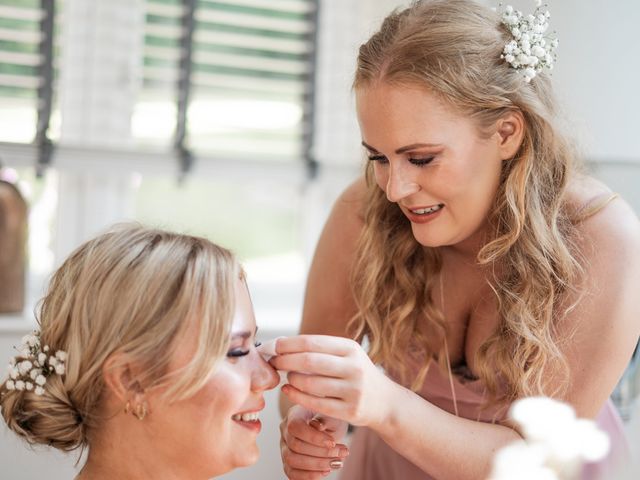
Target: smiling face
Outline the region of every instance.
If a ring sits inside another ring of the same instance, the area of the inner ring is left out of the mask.
[[[231,333],[231,340],[227,357],[221,361],[205,385],[192,397],[172,404],[152,403],[152,411],[145,420],[159,456],[165,455],[171,464],[180,465],[181,474],[193,478],[210,478],[238,467],[246,466],[256,462],[259,454],[256,439],[261,427],[257,414],[265,407],[263,392],[278,385],[279,378],[275,370],[261,358],[255,347],[256,325],[251,301],[244,281],[238,280],[235,287],[236,307]],[[190,349],[185,348],[172,363],[172,369],[185,364],[189,359]],[[185,344],[194,344],[195,338],[185,338]],[[192,333],[187,330],[186,337]]]
[[[421,244],[429,247],[450,246],[477,249],[488,214],[498,188],[503,159],[507,158],[500,146],[501,138],[498,132],[487,138],[481,136],[475,123],[447,106],[434,95],[424,89],[390,85],[380,82],[370,86],[356,90],[357,111],[364,145],[372,162],[377,185],[385,192],[389,201],[397,204],[410,221],[414,237]]]

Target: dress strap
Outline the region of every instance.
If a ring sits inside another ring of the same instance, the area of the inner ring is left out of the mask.
[[[445,357],[447,365],[448,374],[450,387],[454,406],[454,411],[456,416],[459,417],[456,393],[454,384],[449,352],[448,345],[447,336],[445,331],[444,341]],[[440,276],[440,285],[441,307],[442,313],[445,318],[444,292],[443,285],[443,274],[441,269]]]
[[[575,215],[576,222],[581,222],[594,215],[603,209],[612,201],[619,197],[619,193],[604,193],[606,194],[599,195],[588,201],[583,206],[579,208]]]

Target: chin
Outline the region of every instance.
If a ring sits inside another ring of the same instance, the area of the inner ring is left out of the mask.
[[[416,227],[412,225],[412,232],[415,240],[424,247],[428,247],[432,248],[441,247],[449,244],[444,239],[437,235],[434,235],[434,232],[426,232],[422,230],[421,226]]]
[[[250,466],[254,464],[258,461],[259,457],[259,450],[256,444],[238,453],[242,453],[236,458],[235,467],[233,468],[238,468]]]
[[[211,446],[208,455],[200,455],[200,459],[205,461],[210,467],[214,467],[217,471],[215,477],[231,471],[235,469],[250,466],[256,463],[259,458],[259,448],[255,441],[243,446],[243,442],[231,442],[222,449],[219,444]]]

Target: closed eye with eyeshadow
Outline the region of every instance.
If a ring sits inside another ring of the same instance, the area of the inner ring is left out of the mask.
[[[250,350],[249,349],[245,350],[240,348],[230,350],[227,354],[227,357],[232,358],[236,358],[245,356],[249,354]],[[254,345],[255,349],[261,345],[261,342],[255,342]]]
[[[433,156],[429,156],[422,158],[409,158],[408,161],[414,165],[419,166],[424,166],[432,162],[436,158]],[[387,164],[388,160],[385,155],[375,154],[371,154],[367,156],[369,160],[372,161],[378,162],[382,164]]]

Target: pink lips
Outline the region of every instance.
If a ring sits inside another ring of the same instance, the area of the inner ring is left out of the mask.
[[[250,421],[248,422],[235,420],[235,422],[243,427],[256,433],[260,433],[262,426],[261,422],[260,420]]]
[[[262,425],[260,419],[245,421],[241,419],[232,419],[233,421],[241,426],[257,433],[261,432]],[[261,404],[255,408],[234,414],[234,417],[239,415],[240,416],[248,414],[257,414],[265,408],[265,403],[263,399]]]
[[[413,207],[410,209],[406,207],[401,208],[409,220],[413,223],[420,224],[425,224],[430,222],[434,220],[442,213],[445,208],[444,204],[440,209],[432,213],[424,214],[415,214],[410,210],[416,210],[429,208],[431,207]],[[433,207],[434,205],[430,206]]]

